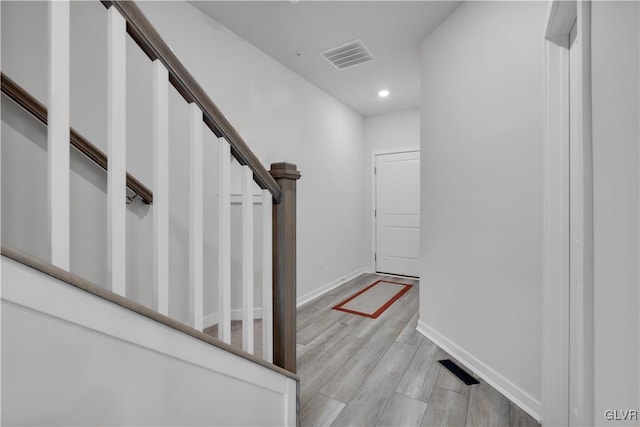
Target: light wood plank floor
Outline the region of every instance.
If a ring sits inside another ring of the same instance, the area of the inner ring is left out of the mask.
[[[297,355],[300,380],[301,422],[303,426],[515,426],[537,427],[538,423],[482,380],[479,385],[467,386],[438,364],[438,360],[451,357],[415,330],[418,317],[418,282],[410,279],[401,279],[369,274],[364,274],[298,309]],[[372,282],[382,278],[397,282],[409,283],[415,285],[376,320],[330,309],[335,305]]]

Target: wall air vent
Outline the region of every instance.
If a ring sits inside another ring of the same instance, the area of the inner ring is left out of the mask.
[[[375,59],[371,52],[367,48],[359,39],[333,48],[331,48],[321,53],[324,58],[326,59],[339,70],[343,70],[360,64],[372,61]]]

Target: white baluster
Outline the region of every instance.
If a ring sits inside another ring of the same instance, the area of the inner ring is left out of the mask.
[[[262,250],[262,269],[263,273],[262,284],[262,317],[263,339],[263,359],[271,363],[273,362],[273,326],[272,293],[272,242],[273,238],[272,233],[272,196],[269,190],[262,190],[262,219],[263,223]]]
[[[160,314],[168,315],[169,307],[169,184],[168,113],[168,73],[165,67],[159,60],[155,60],[153,64],[154,110],[154,177],[153,232],[154,239],[153,246],[154,282],[156,295],[156,309]]]
[[[253,182],[253,173],[248,166],[242,166],[242,302],[243,306],[242,310],[243,314],[242,327],[243,332],[242,337],[242,342],[243,350],[249,353],[253,354],[254,348],[254,301],[253,288],[254,284],[253,275],[254,261],[253,228],[253,194],[252,190]]]
[[[69,44],[70,6],[68,1],[54,1],[49,3],[49,99],[48,122],[48,199],[51,257],[51,263],[68,271],[70,267],[70,180],[70,134],[69,91],[70,87],[69,68],[70,48]]]
[[[108,44],[107,55],[108,59],[107,120],[108,159],[107,224],[108,265],[109,283],[112,291],[126,297],[126,141],[126,21],[114,7],[110,7],[108,11]]]
[[[190,103],[189,108],[190,150],[190,226],[189,243],[190,247],[189,278],[190,299],[192,322],[194,329],[203,331],[203,131],[202,110],[194,103]]]
[[[230,213],[230,146],[223,138],[219,138],[219,143],[220,149],[218,171],[219,169],[219,197],[218,202],[219,216],[218,233],[219,237],[218,248],[218,296],[219,306],[218,313],[219,317],[218,322],[218,338],[226,343],[230,344],[231,336],[231,299],[230,295],[231,267],[230,254],[231,250],[230,231],[231,226]]]

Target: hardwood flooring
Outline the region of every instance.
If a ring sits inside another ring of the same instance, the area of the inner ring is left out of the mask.
[[[300,386],[301,425],[306,426],[510,426],[537,427],[538,423],[494,389],[482,381],[477,385],[467,386],[438,364],[437,360],[451,357],[429,340],[416,331],[418,316],[418,284],[416,280],[392,278],[380,275],[364,274],[298,309],[297,326],[297,361]],[[372,282],[381,278],[415,285],[376,320],[330,309],[335,305]]]

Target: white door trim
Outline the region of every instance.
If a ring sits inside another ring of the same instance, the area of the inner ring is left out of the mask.
[[[570,185],[571,199],[571,213],[570,230],[571,235],[570,288],[570,349],[569,402],[570,406],[569,419],[569,426],[594,425],[594,338],[593,235],[593,165],[592,142],[591,79],[591,1],[577,1],[577,45],[570,50],[577,50],[577,83],[578,87],[577,102],[577,126],[571,126],[578,133],[577,138],[571,137],[571,152],[570,159],[571,181]],[[572,104],[571,109],[576,110]]]
[[[568,40],[573,18],[567,18],[569,2],[552,1],[545,44],[546,58],[546,83],[545,130],[543,176],[543,299],[542,312],[542,419],[545,425],[568,425],[569,399],[569,312],[569,108],[569,52],[562,39]],[[565,36],[558,39],[554,39],[556,31]],[[549,29],[562,26],[561,30]]]
[[[585,1],[563,1],[553,0],[550,5],[546,37],[546,88],[547,102],[545,107],[546,131],[544,150],[544,171],[543,304],[542,375],[542,416],[544,425],[591,425],[593,420],[593,228],[591,140],[590,13],[590,3]],[[576,19],[578,55],[578,108],[579,150],[569,155],[569,32]],[[580,224],[581,241],[572,245],[570,239],[569,203],[574,201],[571,216]],[[579,292],[570,292],[573,277],[580,277]],[[581,255],[571,260],[570,249]],[[570,196],[570,187],[574,197],[580,197],[577,204]],[[569,176],[570,170],[574,179],[570,182]]]
[[[372,151],[371,158],[371,168],[370,172],[371,178],[371,201],[370,212],[371,234],[371,258],[370,258],[372,269],[374,273],[377,271],[376,261],[375,257],[377,248],[376,247],[376,221],[375,210],[377,205],[376,196],[376,175],[375,171],[376,165],[376,156],[381,155],[401,153],[412,152],[420,152],[420,147],[404,147],[404,148],[377,150]]]

